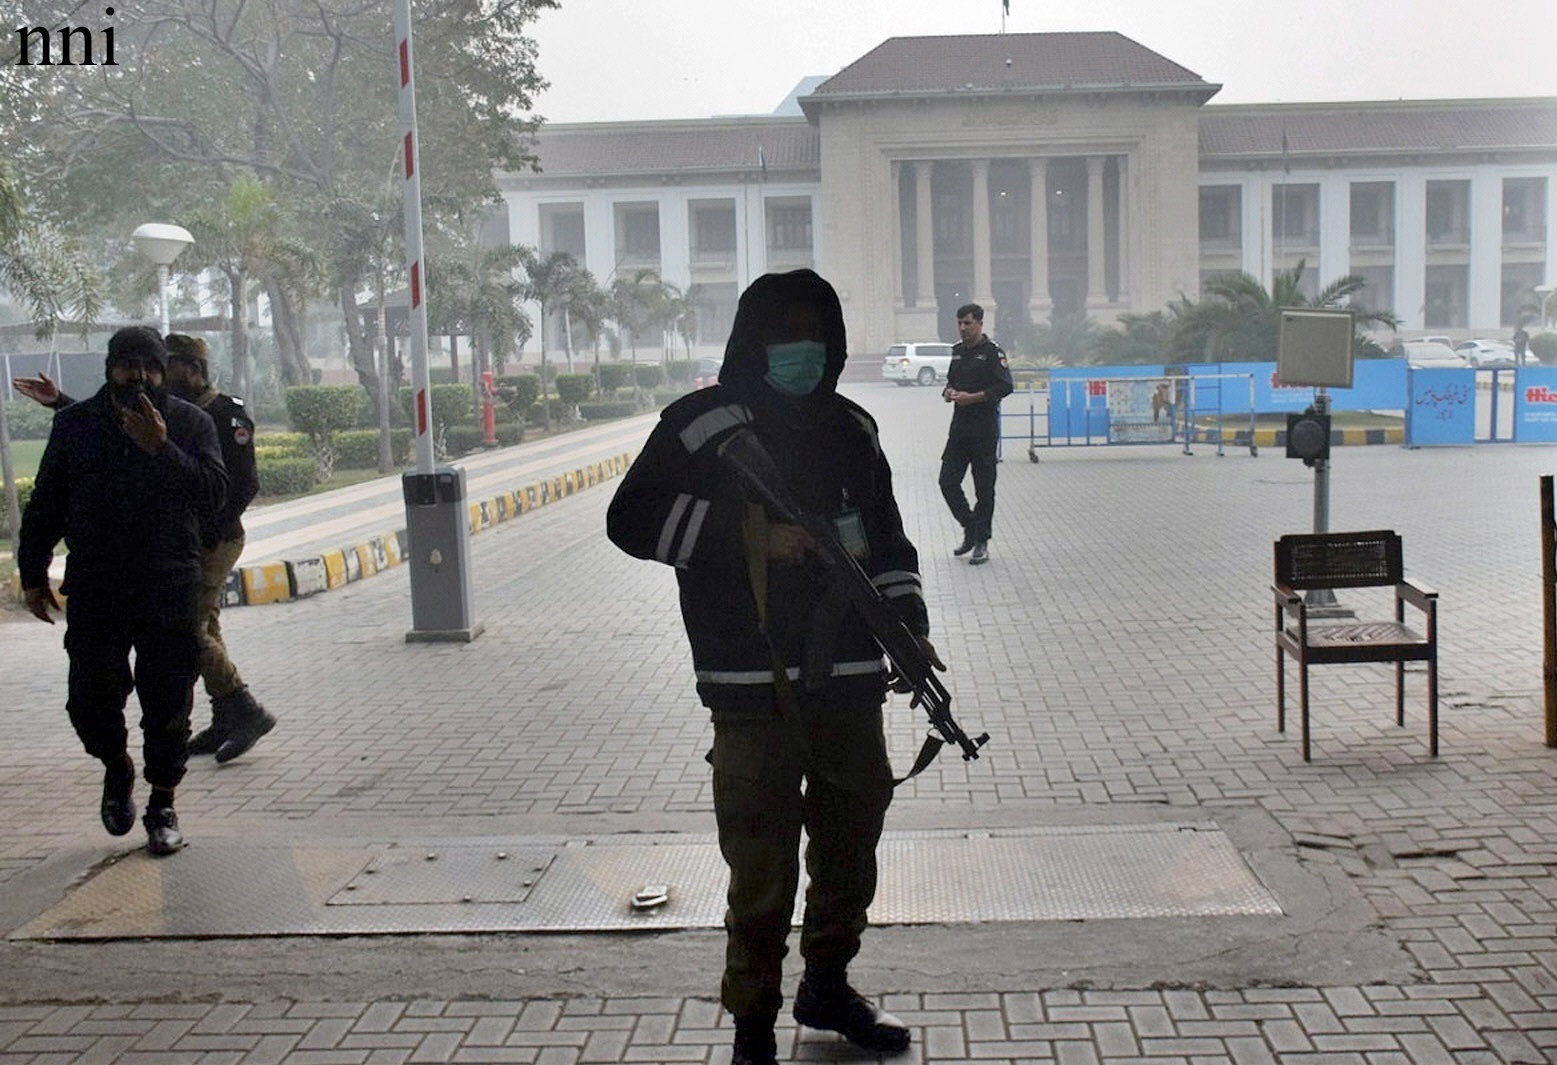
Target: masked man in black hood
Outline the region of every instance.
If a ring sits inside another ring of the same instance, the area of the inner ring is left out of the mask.
[[[799,878],[801,828],[809,877],[799,946],[806,965],[793,1005],[797,1022],[839,1033],[873,1054],[900,1052],[911,1042],[907,1026],[861,997],[847,982],[847,967],[858,951],[877,881],[876,849],[894,786],[881,719],[888,679],[881,653],[856,613],[838,609],[825,576],[806,564],[815,543],[805,528],[784,523],[755,503],[717,453],[733,430],[750,429],[771,455],[789,493],[807,513],[832,519],[842,540],[943,670],[925,636],[928,628],[915,548],[906,538],[873,418],[835,391],[847,354],[839,299],[831,285],[809,269],[757,278],[741,297],[717,386],[692,393],[668,407],[610,504],[607,534],[627,554],[675,566],[700,698],[713,715],[713,795],[720,847],[729,869],[726,963],[720,997],[735,1021],[734,1065],[769,1065],[776,1060],[775,1020],[783,1002],[782,967]]]
[[[105,384],[95,395],[58,412],[21,522],[16,559],[28,610],[50,624],[60,605],[49,586],[48,570],[54,548],[62,538],[69,550],[62,590],[69,600],[65,646],[69,660],[67,712],[87,753],[105,763],[100,816],[111,835],[125,835],[133,828],[135,766],[129,752],[124,708],[133,687],[140,703],[145,778],[152,789],[143,820],[152,854],[172,854],[184,841],[173,806],[175,789],[185,773],[191,688],[198,667],[197,598],[201,567],[200,532],[223,505],[228,484],[214,425],[204,411],[163,391],[168,355],[160,335],[148,327],[126,327],[109,339]]]

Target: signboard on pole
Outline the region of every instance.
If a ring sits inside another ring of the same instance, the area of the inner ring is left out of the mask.
[[[1304,386],[1350,388],[1353,381],[1353,364],[1354,318],[1351,310],[1282,308],[1278,344],[1278,377],[1284,387]]]

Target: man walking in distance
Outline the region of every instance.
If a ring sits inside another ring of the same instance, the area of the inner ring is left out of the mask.
[[[100,817],[110,835],[127,835],[135,822],[135,764],[129,753],[124,707],[133,687],[140,703],[145,778],[152,789],[143,820],[151,854],[172,854],[185,843],[174,810],[175,790],[186,770],[189,704],[199,656],[196,607],[200,572],[200,531],[223,507],[227,480],[213,422],[202,410],[163,391],[167,351],[158,333],[146,327],[126,327],[109,339],[105,385],[95,395],[58,412],[21,524],[16,558],[27,607],[34,616],[51,624],[60,605],[49,585],[48,569],[55,545],[63,538],[68,549],[63,590],[69,600],[65,646],[69,660],[67,712],[86,751],[105,765]]]
[[[983,307],[970,302],[956,311],[960,342],[954,346],[942,398],[954,408],[938,481],[953,516],[965,530],[961,544],[952,552],[959,557],[972,552],[971,565],[988,562],[988,542],[991,536],[1000,430],[998,404],[1014,390],[1004,351],[983,333]],[[961,483],[971,465],[976,503],[970,508]]]
[[[169,355],[165,378],[168,392],[205,410],[214,422],[229,480],[226,504],[201,535],[202,561],[198,609],[200,649],[199,670],[212,705],[212,724],[189,739],[189,755],[213,755],[222,764],[242,755],[275,726],[275,718],[252,696],[228,653],[218,620],[226,581],[245,547],[241,515],[258,492],[253,425],[240,399],[216,391],[209,369],[209,347],[203,339],[172,333],[164,341]],[[45,374],[33,378],[16,378],[16,390],[57,411],[72,403]]]
[[[858,952],[877,881],[876,849],[894,789],[881,718],[888,678],[880,651],[862,620],[807,558],[816,545],[806,528],[781,521],[745,492],[719,450],[737,430],[753,433],[771,455],[785,489],[809,512],[832,521],[875,585],[921,641],[932,664],[944,669],[925,637],[928,627],[914,546],[906,539],[873,418],[835,390],[847,356],[842,308],[833,287],[809,269],[758,277],[740,298],[717,385],[694,392],[667,408],[609,505],[606,528],[611,541],[632,556],[674,566],[699,694],[713,719],[712,790],[719,845],[729,871],[726,956],[720,1001],[736,1022],[731,1065],[774,1065],[786,943],[799,881],[802,829],[807,886],[799,947],[806,966],[792,1005],[800,1025],[838,1032],[872,1056],[908,1049],[910,1029],[855,992],[846,970]]]

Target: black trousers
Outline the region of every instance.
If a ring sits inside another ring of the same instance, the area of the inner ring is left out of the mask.
[[[729,869],[726,964],[721,987],[721,1003],[735,1017],[775,1016],[782,1004],[782,968],[799,880],[801,829],[807,836],[804,858],[808,881],[799,950],[808,964],[843,970],[857,953],[877,884],[876,848],[892,796],[892,778],[883,735],[881,708],[811,707],[801,710],[801,723],[779,718],[715,722],[713,793],[720,848]]]
[[[198,671],[197,583],[191,581],[131,592],[72,588],[67,600],[64,644],[69,660],[67,712],[87,754],[109,763],[126,753],[128,740],[125,712],[129,692],[135,689],[140,703],[144,777],[154,787],[174,788],[182,779],[186,768],[192,686]]]
[[[998,442],[997,434],[978,435],[954,434],[949,437],[943,453],[938,483],[954,518],[963,526],[971,540],[976,542],[990,540],[992,533],[992,518],[994,513]],[[970,507],[961,483],[971,465],[976,504]]]

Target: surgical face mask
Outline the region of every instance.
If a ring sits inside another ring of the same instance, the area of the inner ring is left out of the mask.
[[[806,340],[767,345],[768,369],[765,379],[769,385],[782,394],[793,397],[810,394],[821,381],[826,367],[826,346],[822,342]]]

